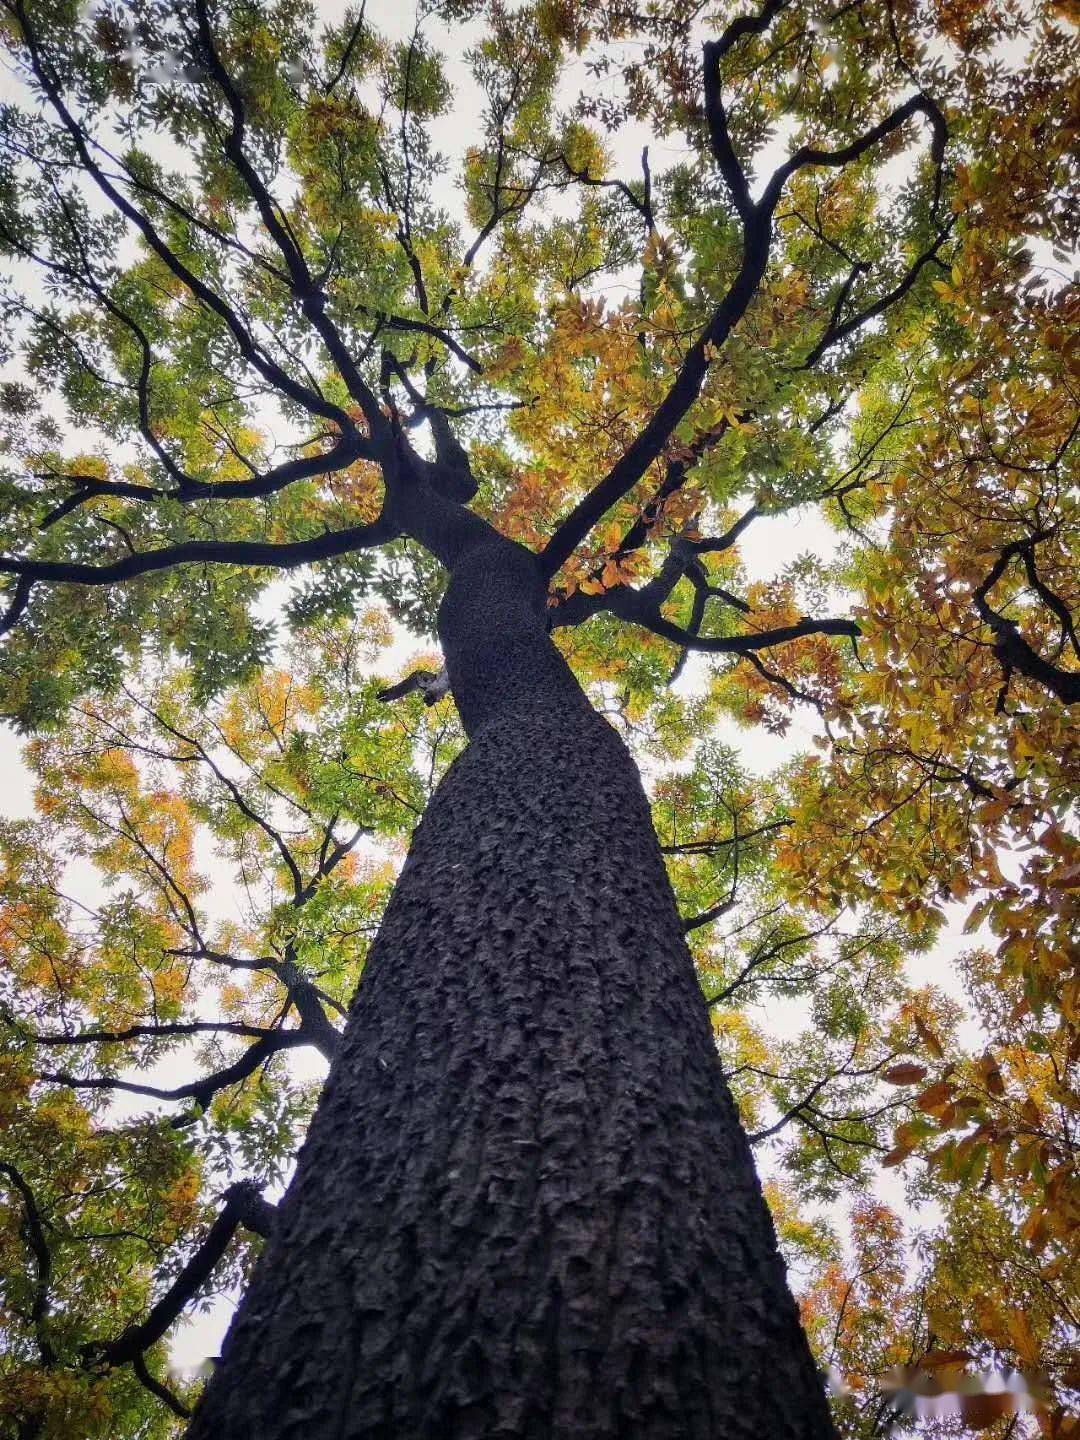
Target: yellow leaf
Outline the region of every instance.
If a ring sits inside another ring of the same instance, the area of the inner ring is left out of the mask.
[[[1018,1307],[1010,1310],[1006,1316],[1007,1327],[1017,1353],[1026,1365],[1037,1366],[1040,1356],[1040,1349],[1026,1311]]]
[[[939,1059],[943,1058],[944,1050],[937,1036],[930,1026],[915,1014],[914,1019],[916,1030],[920,1039],[934,1058]]]

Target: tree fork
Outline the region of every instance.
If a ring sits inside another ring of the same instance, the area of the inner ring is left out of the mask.
[[[591,707],[547,634],[544,587],[537,559],[497,539],[469,550],[455,565],[439,622],[452,688],[471,740],[430,802],[387,911],[280,1216],[224,1345],[223,1358],[186,1434],[195,1440],[463,1440],[467,1437],[668,1440],[825,1440],[833,1435],[822,1384],[799,1324],[749,1149],[721,1073],[712,1035],[637,771],[619,737]]]

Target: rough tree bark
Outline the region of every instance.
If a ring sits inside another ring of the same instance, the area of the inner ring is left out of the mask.
[[[279,1221],[227,1338],[223,1360],[188,1431],[189,1440],[554,1440],[822,1440],[833,1435],[822,1386],[801,1331],[749,1150],[726,1087],[636,768],[617,735],[592,709],[546,633],[544,588],[535,558],[505,541],[475,547],[455,565],[439,622],[452,688],[471,740],[440,786],[418,831],[374,947]]]

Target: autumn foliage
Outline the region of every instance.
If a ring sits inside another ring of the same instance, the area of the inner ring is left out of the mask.
[[[0,515],[0,710],[24,739],[35,810],[0,827],[0,1434],[48,1439],[177,1435],[202,1380],[168,1362],[179,1317],[240,1286],[269,1224],[414,825],[464,738],[451,698],[417,681],[393,704],[382,693],[418,667],[438,672],[434,620],[448,563],[398,496],[436,470],[458,487],[440,495],[541,556],[555,641],[640,763],[726,1070],[757,1153],[812,1345],[831,1378],[840,1433],[1078,1437],[1080,1282],[1077,732],[1080,668],[1076,438],[1080,423],[1075,199],[1080,17],[1071,3],[768,0],[765,5],[426,2],[404,30],[362,5],[328,22],[303,0],[177,5],[3,0],[2,36],[13,96],[0,112],[0,248],[5,258]]]

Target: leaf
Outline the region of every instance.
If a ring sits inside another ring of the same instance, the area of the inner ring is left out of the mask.
[[[936,1034],[929,1025],[916,1014],[913,1018],[916,1030],[920,1039],[934,1058],[939,1060],[943,1058],[944,1050]]]
[[[965,1426],[976,1430],[989,1428],[997,1420],[1015,1413],[1017,1397],[1009,1392],[962,1395],[959,1400],[960,1415]]]
[[[1017,1353],[1024,1364],[1033,1367],[1038,1365],[1040,1358],[1040,1348],[1027,1313],[1019,1308],[1014,1308],[1008,1312],[1006,1319],[1009,1332]]]
[[[951,1368],[964,1365],[974,1359],[973,1353],[963,1349],[935,1349],[927,1352],[919,1362],[922,1366],[928,1369]]]
[[[918,1108],[927,1113],[934,1113],[949,1104],[955,1092],[950,1081],[942,1080],[929,1087],[916,1098],[915,1103]]]
[[[915,1083],[924,1078],[928,1072],[925,1066],[912,1062],[904,1062],[891,1066],[884,1071],[882,1078],[890,1084],[899,1085],[907,1085]]]
[[[883,1157],[881,1164],[883,1168],[891,1168],[900,1165],[914,1152],[911,1146],[901,1145],[892,1149]]]

